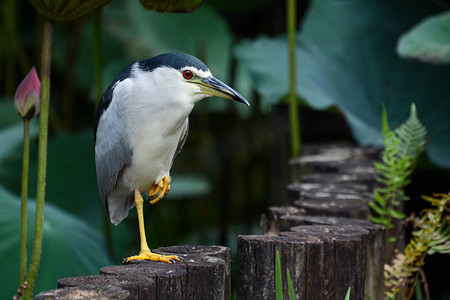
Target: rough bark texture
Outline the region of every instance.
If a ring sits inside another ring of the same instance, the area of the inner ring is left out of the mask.
[[[363,299],[364,293],[364,287],[367,243],[369,232],[360,226],[337,226],[319,225],[317,226],[302,226],[294,227],[292,232],[281,232],[279,236],[239,236],[238,241],[238,288],[237,295],[239,299],[272,299],[275,294],[275,259],[277,249],[280,254],[284,297],[288,298],[286,272],[289,270],[294,288],[296,299],[344,299],[348,288],[351,287],[351,299]]]
[[[86,276],[65,278],[58,280],[58,288],[76,287],[93,286],[113,286],[121,288],[128,291],[131,299],[147,299],[151,300],[154,299],[154,292],[156,288],[156,283],[152,278],[126,275],[122,276],[106,275],[92,275],[90,276]]]
[[[40,294],[36,295],[34,299],[39,300],[61,300],[84,299],[91,299],[114,300],[127,300],[131,299],[129,291],[123,289],[119,287],[107,285],[99,286],[95,285],[93,286],[88,285],[81,287],[70,287],[42,292]]]
[[[218,246],[173,246],[171,247],[163,247],[153,250],[156,252],[162,254],[170,254],[183,253],[191,255],[198,255],[207,256],[207,259],[212,260],[211,257],[214,257],[223,260],[225,263],[225,269],[224,278],[225,282],[222,287],[218,286],[223,284],[220,281],[216,282],[216,289],[222,288],[224,291],[224,295],[223,299],[231,299],[231,269],[230,248],[226,247]],[[221,278],[216,276],[210,278]],[[201,273],[197,276],[203,276]],[[208,273],[204,275],[209,276]],[[201,271],[202,269],[198,270]]]

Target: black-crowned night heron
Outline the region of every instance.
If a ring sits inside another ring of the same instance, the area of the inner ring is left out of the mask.
[[[216,96],[249,104],[240,94],[214,77],[206,65],[195,57],[186,54],[174,53],[167,53],[148,59],[137,61],[123,70],[105,92],[97,109],[94,126],[95,138],[95,153],[97,177],[100,196],[113,224],[117,225],[127,216],[130,209],[136,205],[141,243],[141,250],[138,255],[129,257],[124,262],[141,259],[170,262],[180,259],[176,256],[168,256],[152,253],[147,244],[144,226],[142,194],[149,192],[150,203],[154,204],[165,196],[170,188],[170,170],[175,157],[181,150],[187,137],[188,129],[188,117],[195,103],[207,97]]]

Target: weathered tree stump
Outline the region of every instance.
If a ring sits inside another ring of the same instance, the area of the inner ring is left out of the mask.
[[[347,183],[346,184],[330,183],[298,183],[290,185],[290,189],[288,193],[289,203],[301,209],[306,215],[321,216],[343,217],[361,219],[368,219],[370,211],[368,205],[369,201],[373,201],[373,195],[367,191],[367,185],[359,184],[352,185]]]
[[[304,183],[317,183],[334,184],[357,185],[365,185],[369,190],[373,190],[377,185],[377,183],[375,179],[374,174],[369,174],[339,173],[317,173],[315,174],[305,175],[300,179]]]
[[[62,300],[85,299],[91,299],[114,300],[130,300],[130,292],[119,287],[115,286],[105,285],[101,286],[95,285],[86,285],[81,287],[68,287],[60,289],[53,290],[41,292],[40,294],[36,295],[34,299],[39,300]]]
[[[360,226],[367,230],[369,233],[367,241],[367,258],[366,256],[364,299],[382,299],[384,296],[384,278],[383,276],[385,256],[384,250],[385,246],[385,227],[363,220],[344,218],[321,217],[303,216],[286,216],[281,218],[280,230],[285,231],[287,227],[294,230],[299,225],[323,225],[346,226]]]
[[[145,261],[134,261],[129,264],[123,265],[103,267],[100,271],[100,275],[65,278],[58,280],[58,286],[63,290],[68,290],[72,291],[78,289],[83,290],[86,286],[99,288],[109,286],[113,286],[128,293],[128,299],[160,300],[165,299],[231,299],[230,281],[230,255],[229,248],[218,246],[173,246],[155,249],[154,251],[161,254],[176,254],[183,260],[170,264],[161,262]]]
[[[314,216],[305,215],[304,211],[296,207],[270,207],[268,214],[263,216],[261,220],[261,226],[263,234],[272,236],[281,234],[279,232],[288,231],[295,226],[304,225],[311,225],[358,226],[362,227],[369,232],[367,243],[367,260],[365,272],[365,300],[369,295],[371,299],[379,299],[383,298],[384,280],[383,278],[385,238],[385,227],[377,225],[365,220],[345,218]]]
[[[361,219],[369,219],[369,209],[368,204],[360,201],[350,200],[341,200],[332,198],[327,200],[299,200],[294,202],[294,206],[304,210],[307,215],[318,216],[328,216],[341,217]]]
[[[332,144],[328,143],[308,143],[302,145],[302,152],[301,156],[324,155],[335,157],[335,160],[375,160],[379,158],[380,149],[375,147],[365,147],[355,146],[351,144],[347,143],[336,143]]]
[[[288,231],[292,227],[299,225],[300,224],[291,225],[289,224],[284,226],[285,222],[283,218],[290,216],[298,216],[305,215],[305,211],[297,207],[291,206],[277,206],[275,207],[269,207],[268,214],[261,214],[260,225],[261,230],[263,235],[273,235],[278,236],[281,231]]]
[[[297,200],[301,199],[302,195],[306,193],[315,192],[327,193],[336,194],[363,195],[367,195],[368,197],[372,197],[372,192],[367,185],[363,184],[328,183],[292,183],[287,186],[288,191],[288,195],[289,203],[292,203]]]
[[[178,254],[183,253],[182,257],[190,255],[197,256],[199,255],[203,257],[201,260],[208,260],[211,264],[213,260],[212,258],[217,258],[222,260],[225,262],[224,285],[219,276],[210,273],[212,269],[211,267],[206,268],[202,268],[202,265],[196,265],[195,262],[188,262],[184,259],[184,267],[187,271],[190,279],[196,282],[197,280],[210,280],[216,278],[220,278],[215,282],[211,282],[214,286],[210,288],[218,290],[223,289],[224,294],[223,299],[231,299],[231,269],[230,248],[221,246],[173,246],[169,247],[161,247],[154,250],[156,253],[163,254]],[[214,270],[219,272],[222,270]]]
[[[336,260],[332,263],[324,261],[324,266],[317,264],[318,271],[325,277],[315,279],[322,288],[322,293],[317,294],[311,293],[301,299],[342,299],[342,294],[336,292],[336,273],[343,274],[340,279],[346,282],[352,282],[362,294],[357,294],[355,299],[382,299],[384,287],[383,272],[384,263],[385,231],[384,226],[374,225],[368,221],[369,211],[368,203],[373,200],[373,190],[377,185],[373,161],[379,159],[380,151],[374,148],[330,147],[312,145],[303,148],[304,155],[290,161],[293,182],[288,187],[288,194],[290,206],[282,207],[270,207],[268,214],[261,216],[261,225],[262,233],[276,240],[282,237],[292,237],[291,243],[297,241],[299,231],[304,237],[311,235],[316,238],[320,235],[319,239],[323,244],[324,257],[333,256]],[[324,228],[321,226],[330,226],[335,229],[329,230],[330,237],[318,234]],[[347,265],[353,259],[361,265]],[[367,235],[358,236],[361,229],[366,231]],[[336,249],[344,249],[342,253],[335,253]],[[328,268],[333,265],[333,272]],[[317,285],[310,288],[317,290]],[[353,258],[347,255],[357,255]],[[313,278],[318,278],[314,273]]]
[[[373,161],[379,159],[380,150],[376,148],[366,147],[334,146],[326,145],[304,145],[301,156],[290,160],[291,172],[293,182],[324,182],[311,179],[307,177],[313,174],[314,178],[323,173],[332,174],[351,174],[364,177],[369,175],[369,178],[360,178],[360,180],[367,180],[374,183],[374,179],[375,169],[373,165]],[[358,181],[358,177],[353,179]]]
[[[175,254],[182,258],[182,261],[171,264],[149,261],[137,261],[127,265],[105,267],[100,270],[101,274],[116,275],[129,275],[149,277],[154,279],[157,287],[155,299],[225,299],[230,296],[230,291],[224,287],[228,279],[226,275],[229,270],[227,263],[221,258],[212,256],[208,256],[208,254],[223,256],[229,255],[229,251],[226,247],[178,246],[155,249],[155,252],[162,254]],[[205,256],[202,250],[205,250]]]
[[[285,298],[288,297],[287,290],[286,270],[289,269],[295,293],[297,299],[343,299],[349,287],[351,287],[351,299],[363,299],[364,291],[365,272],[367,253],[367,244],[369,232],[360,226],[333,226],[322,225],[318,226],[304,226],[294,227],[292,232],[281,232],[279,236],[238,236],[238,287],[237,294],[238,298],[273,299],[275,294],[275,257],[277,249],[280,254]]]
[[[106,275],[92,275],[90,276],[86,276],[65,278],[58,280],[58,288],[93,286],[113,286],[121,288],[128,291],[131,299],[157,299],[153,296],[156,289],[156,283],[151,277],[140,277],[129,275],[122,276]]]

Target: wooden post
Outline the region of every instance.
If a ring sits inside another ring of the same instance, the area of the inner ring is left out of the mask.
[[[86,286],[111,286],[118,287],[124,290],[128,291],[130,299],[147,299],[151,300],[156,299],[154,293],[156,289],[156,283],[153,278],[140,276],[126,275],[91,275],[87,276],[64,278],[58,280],[58,289],[65,289],[69,287],[78,287],[82,288]]]
[[[288,199],[290,204],[297,200],[304,199],[301,197],[307,197],[310,195],[315,195],[316,197],[323,198],[325,197],[330,198],[334,195],[344,195],[349,198],[356,195],[360,198],[362,196],[368,199],[373,199],[373,191],[370,190],[368,186],[364,184],[346,183],[324,183],[318,182],[316,183],[293,183],[288,185]]]
[[[297,207],[270,207],[267,215],[262,215],[261,222],[262,233],[266,235],[278,235],[284,231],[290,231],[293,227],[301,225],[316,225],[353,226],[361,226],[369,232],[367,243],[367,259],[365,271],[365,295],[364,299],[367,299],[370,295],[370,299],[383,299],[384,283],[383,273],[384,267],[385,229],[383,226],[377,225],[365,220],[327,216],[315,216],[305,215],[305,211]]]
[[[154,251],[161,254],[177,254],[182,260],[172,264],[149,261],[134,261],[130,264],[104,267],[100,271],[100,275],[65,278],[59,280],[58,285],[60,289],[53,291],[54,295],[58,295],[66,293],[73,293],[77,290],[83,291],[88,286],[91,291],[94,286],[100,292],[98,298],[111,299],[137,299],[154,300],[177,299],[231,299],[230,282],[230,255],[229,248],[218,246],[173,246],[155,249]],[[102,287],[116,287],[113,289],[126,292],[128,298],[104,296]],[[61,299],[44,294],[45,298],[35,298],[38,299]]]
[[[302,150],[303,155],[295,159],[291,159],[289,163],[291,167],[291,176],[293,182],[313,183],[361,183],[368,186],[372,190],[376,185],[375,176],[376,172],[372,161],[379,160],[380,150],[376,148],[366,147],[336,146],[330,145],[309,145]]]
[[[131,299],[129,291],[123,289],[115,286],[106,285],[104,286],[96,286],[98,285],[91,286],[87,285],[82,287],[70,287],[62,289],[59,289],[42,292],[34,297],[35,300],[54,300],[77,299],[91,299],[114,300],[127,300]]]
[[[209,274],[208,269],[198,267],[194,262],[188,263],[185,258],[184,263],[189,275],[189,278],[195,282],[198,280],[202,281],[202,277],[206,276],[211,280],[215,278],[219,279],[215,282],[211,282],[216,286],[207,288],[203,288],[203,290],[214,289],[218,290],[223,288],[223,299],[231,299],[231,267],[230,248],[221,246],[172,246],[170,247],[161,247],[154,250],[156,253],[163,254],[175,254],[184,253],[182,257],[189,255],[207,257],[202,259],[212,261],[211,257],[217,258],[222,260],[225,262],[224,283],[220,279],[221,277],[213,274]],[[198,269],[195,273],[192,269]],[[221,272],[223,270],[216,270]],[[193,276],[199,276],[197,278]]]
[[[319,216],[326,216],[343,217],[361,219],[369,219],[369,208],[367,204],[361,201],[353,200],[341,200],[337,198],[331,198],[327,200],[299,200],[294,202],[295,206],[305,211],[306,215]]]
[[[287,287],[286,272],[289,268],[294,288],[296,299],[344,299],[347,289],[351,286],[351,299],[363,299],[364,293],[364,274],[366,264],[368,231],[359,226],[302,226],[296,227],[290,232],[281,232],[279,236],[238,236],[238,287],[237,294],[238,298],[273,299],[275,295],[275,255],[277,250],[280,252],[283,281],[284,296],[287,300]]]

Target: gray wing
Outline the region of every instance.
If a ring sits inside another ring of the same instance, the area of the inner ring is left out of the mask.
[[[177,148],[175,152],[174,156],[172,160],[172,165],[176,157],[181,151],[185,143],[188,136],[189,126],[189,122],[188,117],[185,122],[184,127],[181,134],[180,139],[178,143]]]
[[[97,111],[95,127],[95,155],[97,175],[98,186],[101,199],[108,213],[107,197],[111,191],[115,188],[118,179],[122,170],[131,163],[132,151],[130,147],[125,129],[125,124],[121,114],[121,110],[118,101],[114,101],[113,96],[113,92],[117,84],[110,86],[104,95]]]

